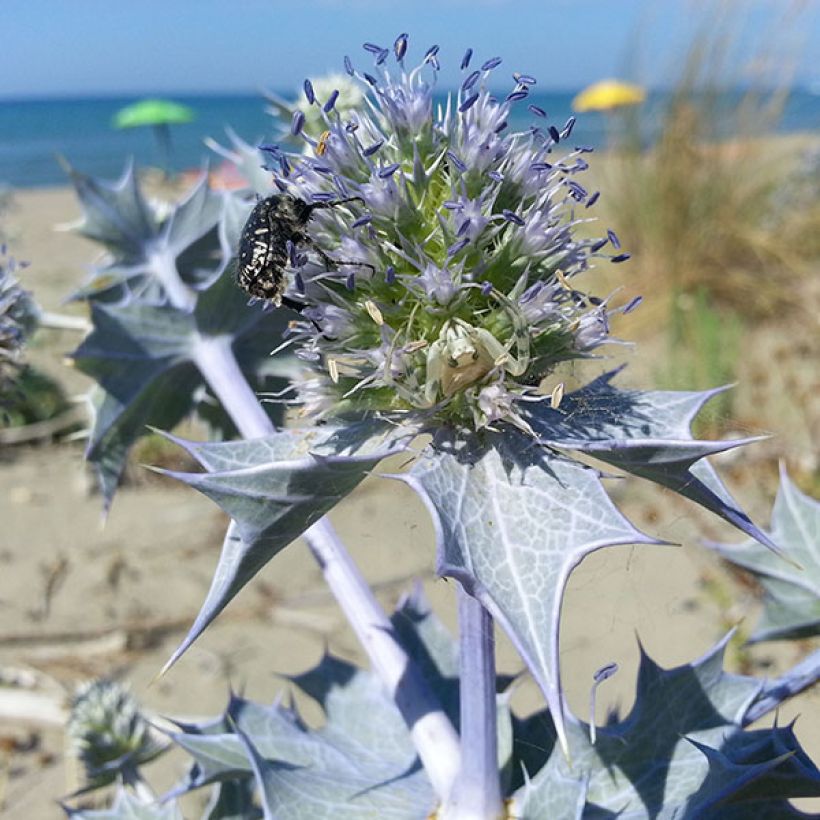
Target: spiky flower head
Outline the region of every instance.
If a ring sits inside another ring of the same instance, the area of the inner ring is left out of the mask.
[[[155,739],[147,722],[141,713],[137,702],[125,686],[112,680],[100,679],[87,682],[79,687],[72,701],[67,732],[75,754],[83,764],[89,785],[96,787],[112,782],[119,773],[136,768],[154,758],[164,750],[164,746]]]
[[[18,266],[14,259],[7,259],[5,245],[0,248],[0,397],[13,380],[13,375],[20,358],[21,349],[26,339],[36,328],[38,312],[36,305],[28,292],[22,289],[14,275]]]
[[[321,140],[295,126],[309,150],[293,156],[268,147],[268,162],[280,191],[308,202],[326,204],[357,196],[360,201],[314,210],[308,229],[317,254],[290,252],[290,297],[307,305],[289,331],[298,355],[312,367],[312,375],[297,387],[306,411],[313,414],[382,413],[479,428],[503,419],[526,429],[517,405],[551,392],[548,377],[559,362],[586,356],[609,338],[608,306],[576,289],[573,280],[599,256],[617,262],[626,260],[613,233],[598,239],[578,238],[574,230],[598,198],[577,180],[587,167],[585,147],[571,147],[572,119],[559,128],[548,124],[543,111],[531,103],[528,110],[536,124],[522,132],[512,132],[508,124],[514,106],[525,106],[534,78],[516,73],[509,93],[496,98],[489,88],[499,57],[477,62],[469,50],[461,62],[463,80],[458,92],[437,108],[433,98],[439,66],[438,46],[428,49],[417,67],[406,68],[408,37],[402,34],[389,50],[369,42],[363,46],[375,59],[375,68],[361,72],[345,57],[346,73],[368,91],[366,107],[340,114],[334,92],[322,99],[310,82],[305,83],[305,99],[322,118],[326,132]],[[606,244],[615,246],[614,257],[604,252]]]

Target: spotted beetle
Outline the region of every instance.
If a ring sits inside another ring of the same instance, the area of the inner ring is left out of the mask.
[[[308,234],[306,227],[314,210],[333,207],[352,201],[364,202],[360,197],[351,197],[334,201],[309,203],[299,198],[285,194],[276,194],[260,200],[252,210],[242,232],[238,250],[237,284],[250,295],[273,302],[276,306],[285,305],[299,310],[304,306],[284,296],[286,286],[285,269],[290,261],[290,247],[310,246],[328,268],[341,265],[358,265],[373,268],[369,263],[334,260],[318,247]]]

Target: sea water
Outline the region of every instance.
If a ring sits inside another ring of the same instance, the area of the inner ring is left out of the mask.
[[[0,186],[27,187],[64,185],[68,179],[57,158],[62,155],[77,169],[89,174],[114,179],[121,173],[127,160],[132,157],[139,166],[162,166],[166,159],[151,128],[116,130],[111,121],[118,110],[135,101],[133,97],[107,97],[0,101]],[[175,171],[198,168],[207,163],[218,165],[221,161],[202,142],[208,136],[227,145],[225,129],[229,127],[251,144],[279,141],[289,125],[267,113],[267,102],[260,95],[200,95],[173,97],[177,101],[189,106],[197,113],[192,123],[171,127],[171,168]],[[554,125],[560,130],[571,115],[572,92],[542,92],[514,105],[510,119],[511,130],[525,130],[532,125],[544,127]],[[777,126],[780,132],[820,131],[820,96],[804,90],[792,92]],[[602,148],[618,119],[605,114],[592,113],[580,115],[568,143],[570,147],[584,145]],[[651,111],[661,112],[665,98],[662,94],[653,94],[647,104]],[[548,120],[537,118],[526,108],[531,102],[548,112]],[[642,136],[647,142],[652,140],[651,132]],[[443,102],[444,94],[435,103]]]

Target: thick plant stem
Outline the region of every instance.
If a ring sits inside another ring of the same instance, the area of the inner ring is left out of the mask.
[[[226,411],[230,416],[242,436],[247,439],[259,438],[275,432],[274,425],[264,411],[255,394],[248,383],[237,362],[231,346],[231,340],[229,336],[213,337],[200,336],[193,352],[194,363]]]
[[[492,618],[479,601],[459,586],[460,685],[461,767],[453,792],[440,813],[443,820],[496,820],[503,816],[498,757],[496,696],[495,647]]]
[[[305,538],[324,575],[325,579],[361,642],[376,672],[394,699],[409,728],[413,742],[438,797],[443,801],[449,795],[459,768],[459,743],[457,733],[413,661],[396,640],[390,621],[327,519],[323,518],[305,533]],[[274,427],[242,373],[232,351],[229,337],[201,337],[194,352],[194,362],[244,438],[253,439],[273,433]]]
[[[323,572],[326,581],[333,592],[369,658],[375,671],[387,688],[408,726],[416,749],[439,799],[445,799],[450,792],[459,769],[459,740],[454,728],[414,663],[396,639],[392,624],[325,517],[309,529],[304,536]]]
[[[166,251],[153,254],[150,264],[151,269],[162,286],[171,304],[180,311],[192,312],[196,306],[197,298],[196,292],[183,281],[178,272],[175,258],[171,252]]]

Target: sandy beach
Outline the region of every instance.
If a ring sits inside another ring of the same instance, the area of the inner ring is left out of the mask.
[[[150,683],[181,639],[204,599],[227,521],[206,498],[133,466],[103,528],[100,501],[82,457],[82,441],[60,441],[0,449],[0,672],[4,680],[37,681],[21,690],[37,696],[27,720],[0,712],[0,816],[37,819],[63,816],[56,801],[81,784],[57,720],[64,695],[90,676],[114,676],[128,681],[149,713],[177,716],[214,715],[224,706],[229,687],[265,702],[289,686],[280,676],[302,671],[318,660],[326,646],[346,659],[362,661],[362,654],[303,543],[296,542],[269,564],[171,671],[156,683]],[[733,624],[749,631],[761,610],[751,590],[734,579],[699,543],[700,539],[741,540],[727,525],[654,487],[627,478],[609,483],[616,502],[645,532],[682,546],[610,548],[591,556],[573,575],[564,606],[562,672],[571,708],[585,720],[593,672],[614,661],[621,670],[598,691],[598,722],[614,706],[627,713],[633,698],[639,638],[648,654],[662,666],[674,666],[702,656]],[[775,322],[757,327],[741,364],[737,391],[738,435],[775,434],[775,438],[723,459],[723,476],[756,522],[766,525],[776,489],[776,462],[782,457],[791,470],[811,470],[820,428],[816,333],[798,333]],[[372,477],[330,516],[386,607],[392,607],[418,577],[444,622],[454,624],[454,584],[434,577],[433,529],[420,501],[401,483]],[[98,247],[53,226],[77,220],[80,212],[70,189],[16,190],[5,224],[12,253],[31,262],[22,280],[45,310],[83,316],[84,306],[62,304],[66,295],[81,283]],[[59,380],[71,396],[90,386],[82,375],[64,366],[63,357],[80,341],[76,331],[41,330],[29,350],[28,361]],[[818,644],[807,641],[729,649],[730,668],[762,676],[776,676]],[[820,689],[791,701],[778,715],[780,725],[798,716],[796,731],[810,756],[820,760]],[[186,756],[174,751],[145,771],[157,788],[169,787],[187,770]],[[653,364],[627,352],[634,361],[619,383],[648,387]],[[526,678],[513,697],[516,708],[525,713],[542,705],[537,688]],[[505,638],[499,637],[499,669],[518,673],[523,665]],[[805,283],[805,301],[818,300],[816,279]],[[300,701],[308,720],[317,720],[317,707]],[[630,339],[630,320],[625,319],[617,334]],[[613,363],[597,363],[598,373]]]

